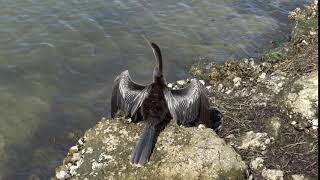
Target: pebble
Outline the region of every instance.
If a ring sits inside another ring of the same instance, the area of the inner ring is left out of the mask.
[[[72,146],[69,151],[71,153],[73,153],[78,152],[79,148],[78,150],[78,146]]]
[[[85,143],[81,140],[83,139],[79,139],[78,141],[79,145],[83,145]]]
[[[70,176],[67,172],[60,170],[62,171],[57,172],[56,175],[57,178],[60,179],[64,180],[65,179],[69,178]]]
[[[70,169],[70,173],[72,176],[76,175],[76,171],[78,168],[78,166],[71,166]]]
[[[260,157],[255,158],[257,159],[252,160],[250,164],[252,169],[256,170],[260,169],[264,167],[263,163],[264,161],[264,159]]]
[[[93,152],[93,148],[92,147],[88,147],[86,152],[87,154],[91,154]]]
[[[317,32],[315,31],[310,31],[310,35],[312,35],[312,36],[317,34]]]
[[[236,87],[238,87],[239,86],[241,82],[241,78],[239,77],[235,77],[233,80],[235,88]]]
[[[224,138],[229,139],[234,139],[235,137],[235,135],[234,134],[230,134]]]
[[[99,163],[95,161],[92,163],[92,170],[98,170],[102,168],[104,166],[103,163]]]
[[[231,90],[229,90],[225,92],[225,94],[229,94],[233,91]]]
[[[313,119],[312,122],[312,129],[318,129],[318,119]]]
[[[70,159],[71,162],[75,162],[81,159],[81,154],[79,153],[74,153],[72,156],[71,161]]]
[[[302,43],[305,43],[303,44],[308,45],[308,42],[305,40],[303,40]]]
[[[205,85],[205,81],[203,80],[199,80],[200,83],[204,85]]]
[[[250,65],[251,67],[255,67],[255,63],[253,59],[251,57],[250,60]]]
[[[264,72],[260,74],[259,79],[262,80],[266,78],[266,73]]]
[[[205,125],[203,124],[199,124],[198,127],[198,129],[204,129],[205,127]]]
[[[178,86],[179,85],[183,85],[186,84],[186,81],[184,80],[181,80],[177,81]]]

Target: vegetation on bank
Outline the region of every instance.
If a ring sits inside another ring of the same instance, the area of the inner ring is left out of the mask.
[[[317,1],[315,1],[309,6],[305,6],[304,9],[297,8],[289,13],[289,19],[293,21],[294,25],[292,32],[290,41],[280,47],[273,49],[268,52],[261,58],[260,63],[256,64],[254,59],[243,59],[239,61],[230,60],[221,65],[210,62],[206,63],[198,63],[193,66],[190,71],[192,74],[200,79],[204,79],[211,88],[211,102],[213,107],[220,111],[223,115],[223,125],[218,134],[225,139],[236,148],[242,157],[252,169],[253,175],[258,178],[266,178],[263,173],[270,169],[282,171],[286,179],[302,174],[306,177],[318,177],[318,148],[317,129],[318,115],[317,111],[311,119],[293,111],[293,108],[286,105],[286,96],[294,91],[298,92],[302,89],[292,87],[298,79],[304,79],[310,76],[315,77],[314,80],[318,80],[317,72],[318,66],[318,10]],[[241,144],[247,132],[266,132],[271,139],[271,142],[266,149],[253,148],[245,149],[241,148]],[[252,167],[252,163],[256,162],[257,158],[262,159],[263,163],[262,168]],[[316,111],[318,106],[317,102],[313,102],[314,106],[312,111]],[[317,124],[314,127],[312,123]]]

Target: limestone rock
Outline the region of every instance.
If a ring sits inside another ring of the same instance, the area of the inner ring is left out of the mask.
[[[284,180],[283,175],[284,177],[284,175],[283,171],[274,169],[263,169],[262,174],[263,177],[267,180]]]
[[[291,176],[292,178],[292,180],[308,180],[308,178],[303,175],[297,174]]]
[[[132,150],[136,143],[143,129],[143,124],[134,124],[120,118],[112,120],[104,120],[99,123],[95,127],[88,130],[85,134],[85,139],[79,147],[80,158],[81,163],[78,163],[79,167],[73,167],[71,174],[69,169],[67,174],[61,173],[61,166],[58,168],[57,177],[63,177],[72,176],[71,179],[104,179],[102,178],[111,179],[198,179],[245,179],[247,169],[245,164],[240,157],[231,146],[227,145],[224,140],[218,137],[213,130],[207,128],[201,129],[194,127],[189,128],[181,127],[171,123],[161,132],[149,162],[143,167],[136,167],[131,165],[129,161]],[[66,159],[63,166],[69,163]],[[71,153],[69,156],[74,157]]]
[[[251,161],[250,166],[252,169],[257,170],[261,169],[265,166],[263,165],[264,159],[261,157],[257,157],[257,158]]]
[[[311,119],[315,117],[317,113],[318,101],[318,72],[314,72],[309,75],[310,76],[305,76],[299,79],[295,82],[293,84],[290,91],[285,97],[285,104],[291,108],[293,112],[299,113],[303,115],[306,119]]]
[[[248,131],[242,139],[242,145],[237,148],[242,149],[258,149],[265,150],[267,146],[267,145],[271,143],[271,139],[268,137],[267,133],[262,133],[258,132],[256,133],[252,131]]]

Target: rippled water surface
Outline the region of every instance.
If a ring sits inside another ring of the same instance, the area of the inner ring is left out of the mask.
[[[160,45],[163,51],[165,72],[168,82],[188,77],[188,67],[200,57],[209,57],[218,63],[230,58],[251,57],[259,57],[262,52],[270,47],[270,40],[282,42],[288,38],[290,28],[287,21],[287,13],[295,7],[303,4],[307,1],[295,0],[188,0],[181,1],[173,0],[75,0],[0,0],[0,179],[49,179],[53,174],[55,166],[61,162],[69,146],[81,136],[85,129],[94,125],[101,116],[109,114],[109,102],[113,80],[121,71],[128,69],[136,81],[147,83],[151,81],[153,61],[152,52],[141,36],[143,34]]]

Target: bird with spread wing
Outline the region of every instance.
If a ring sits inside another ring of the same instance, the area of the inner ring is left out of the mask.
[[[163,122],[168,115],[180,125],[184,125],[197,120],[207,127],[211,127],[208,95],[208,91],[202,83],[193,78],[187,87],[181,89],[175,90],[168,88],[165,80],[163,76],[162,56],[159,46],[152,42],[148,42],[153,51],[156,61],[153,73],[153,82],[148,85],[142,85],[133,81],[130,76],[128,70],[125,71],[115,78],[112,94],[111,103],[111,117],[114,118],[119,109],[125,113],[126,118],[137,118],[139,113],[144,122],[145,127],[140,139],[134,149],[131,158],[131,163],[138,166],[144,165],[149,159],[156,140],[156,132],[157,126]]]

